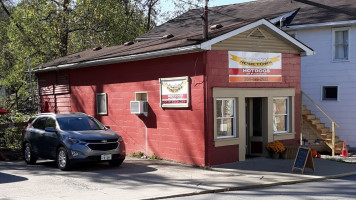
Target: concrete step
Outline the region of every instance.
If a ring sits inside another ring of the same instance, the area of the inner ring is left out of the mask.
[[[306,115],[307,120],[311,120],[316,119],[316,116],[313,114],[309,114],[311,115]]]

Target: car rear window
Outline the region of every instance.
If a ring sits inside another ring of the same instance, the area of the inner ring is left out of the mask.
[[[87,117],[65,117],[63,118],[57,118],[58,123],[61,129],[67,131],[75,131],[94,130],[103,130],[104,128],[104,126],[95,120],[91,118]]]

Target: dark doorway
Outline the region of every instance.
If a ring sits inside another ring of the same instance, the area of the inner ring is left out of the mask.
[[[246,153],[248,156],[255,155],[262,155],[263,151],[263,146],[264,126],[264,121],[267,121],[267,117],[266,113],[267,109],[267,98],[255,97],[257,98],[246,98]]]

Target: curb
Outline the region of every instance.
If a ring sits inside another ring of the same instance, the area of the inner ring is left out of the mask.
[[[356,172],[349,172],[351,173],[346,173],[328,176],[326,176],[318,178],[308,178],[300,180],[281,182],[256,185],[243,186],[239,187],[229,187],[221,189],[217,189],[207,190],[181,194],[158,197],[143,199],[144,200],[150,200],[167,199],[171,198],[184,197],[200,195],[204,194],[219,193],[231,191],[236,191],[250,189],[260,188],[271,187],[281,185],[290,185],[299,183],[303,183],[319,181],[331,179],[334,179],[356,175]]]

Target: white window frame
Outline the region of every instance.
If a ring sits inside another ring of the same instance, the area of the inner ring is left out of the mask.
[[[347,61],[346,62],[350,60],[350,42],[351,44],[350,39],[351,41],[350,35],[351,37],[350,30],[351,30],[350,27],[344,27],[340,28],[333,28],[332,31],[332,61],[335,62],[343,62]],[[347,47],[348,45],[347,52],[348,58],[346,59],[339,59],[335,58],[335,32],[339,32],[337,31],[347,31],[348,33],[348,40]]]
[[[217,134],[217,131],[219,127],[217,127],[217,120],[228,119],[232,119],[233,121],[233,130],[232,128],[233,133],[232,136],[219,136],[216,134],[216,139],[237,138],[236,137],[236,99],[234,98],[216,98],[214,103],[216,107],[214,117],[215,115],[215,123],[216,125],[215,130]],[[233,117],[218,117],[217,114],[217,106],[216,102],[220,100],[233,100]]]
[[[98,115],[107,115],[108,113],[108,108],[107,93],[96,93],[96,110]],[[100,110],[99,106],[99,102],[103,97],[104,105],[105,107],[103,111],[101,110]]]
[[[339,86],[337,85],[323,85],[321,88],[321,100],[324,101],[338,101],[339,99]],[[324,96],[324,89],[327,87],[336,87],[337,89],[337,98],[335,99],[325,99]]]
[[[273,125],[274,127],[275,117],[276,116],[282,116],[286,115],[287,116],[286,120],[285,124],[286,122],[286,131],[274,131],[274,134],[276,134],[289,133],[290,131],[290,118],[291,120],[290,115],[291,114],[290,107],[290,98],[288,97],[274,97],[273,100],[276,99],[286,99],[286,114],[279,114],[275,115],[274,111],[273,114]]]

